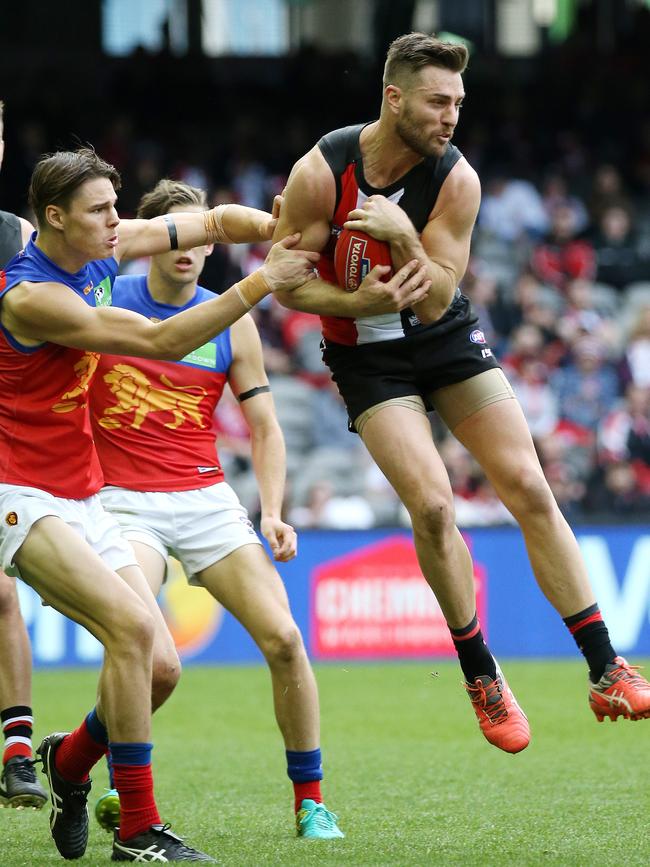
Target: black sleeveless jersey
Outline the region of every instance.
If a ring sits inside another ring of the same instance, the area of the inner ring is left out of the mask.
[[[373,187],[365,180],[359,138],[365,123],[333,131],[319,140],[318,146],[333,173],[336,184],[336,203],[332,219],[330,240],[321,256],[319,271],[324,280],[337,283],[333,262],[336,240],[350,211],[361,206],[370,195],[380,194],[398,204],[408,215],[418,233],[423,231],[445,180],[463,154],[450,143],[441,158],[426,158],[389,186],[379,189]],[[322,317],[324,337],[336,342],[350,345],[396,339],[437,325],[422,325],[413,311],[408,308],[400,313],[354,319],[338,317]]]
[[[0,269],[4,268],[5,266],[23,247],[20,221],[14,214],[0,210]]]

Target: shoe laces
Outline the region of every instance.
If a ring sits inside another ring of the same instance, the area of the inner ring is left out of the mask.
[[[488,718],[491,724],[496,725],[506,720],[508,716],[508,712],[504,702],[501,687],[498,678],[493,679],[486,685],[481,678],[477,678],[473,685],[465,684],[472,702],[480,707]]]
[[[646,681],[638,672],[643,667],[639,665],[632,665],[624,661],[617,663],[615,667],[606,672],[606,677],[613,683],[622,680],[628,683],[636,685]]]
[[[334,813],[330,811],[322,804],[317,804],[307,815],[303,821],[309,821],[309,823],[315,825],[322,830],[327,830],[331,828],[333,824],[338,823],[338,816]]]
[[[36,782],[36,774],[34,768],[36,761],[27,757],[18,761],[13,761],[9,770],[12,776],[23,782],[32,783]],[[3,782],[6,778],[7,774],[7,766],[5,766],[1,778]]]

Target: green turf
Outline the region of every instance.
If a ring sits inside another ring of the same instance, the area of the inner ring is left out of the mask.
[[[283,748],[272,717],[267,670],[255,667],[186,668],[176,694],[156,717],[154,762],[157,798],[162,816],[192,843],[228,865],[456,865],[460,866],[551,865],[586,867],[650,865],[649,800],[650,721],[597,724],[586,704],[585,669],[580,663],[508,663],[503,667],[531,722],[534,740],[526,751],[513,757],[485,743],[461,686],[456,664],[332,665],[316,669],[321,691],[326,802],[338,815],[347,839],[329,842],[296,840],[293,830],[291,786],[285,775]],[[96,677],[91,671],[35,674],[36,737],[77,725],[93,698]],[[47,812],[0,810],[0,866],[62,864],[49,837]],[[108,864],[110,856],[109,836],[93,822],[87,854],[77,864]],[[97,796],[107,781],[103,767],[95,773],[94,791]]]

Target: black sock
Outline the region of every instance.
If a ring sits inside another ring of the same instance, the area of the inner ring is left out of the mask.
[[[616,653],[610,642],[608,630],[602,618],[598,605],[595,604],[563,620],[573,636],[578,647],[587,661],[591,681],[596,683],[604,673],[606,665],[614,661]]]
[[[449,628],[459,659],[462,670],[468,683],[473,684],[478,677],[486,675],[493,679],[496,677],[496,664],[484,640],[476,614],[467,626],[461,629],[455,629]]]

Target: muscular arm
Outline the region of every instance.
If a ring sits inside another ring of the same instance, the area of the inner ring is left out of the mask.
[[[281,519],[286,473],[286,455],[283,435],[276,415],[272,395],[268,392],[255,395],[242,401],[241,407],[251,433],[252,461],[259,488],[261,508],[261,528],[271,547],[275,558],[281,560],[291,559],[295,554],[295,532]],[[251,317],[246,316],[235,324],[231,330],[233,358],[229,373],[229,379],[233,392],[237,396],[257,387],[269,384],[264,367],[261,342],[255,325]]]
[[[91,308],[65,285],[53,283],[23,283],[12,289],[3,301],[1,322],[15,338],[25,345],[35,345],[46,342],[92,351],[178,361],[195,348],[206,342],[243,315],[245,308],[232,287],[222,295],[161,322],[154,323],[144,316],[118,307]]]
[[[207,236],[205,214],[210,212],[175,213],[171,216],[176,228],[178,249],[186,250],[201,245],[214,242],[231,243],[252,243],[270,239],[276,224],[276,219],[268,213],[236,204],[228,204],[220,212],[223,236]],[[148,220],[138,219],[121,221],[118,228],[119,244],[116,257],[118,260],[137,258],[169,251],[170,247],[170,237],[168,227],[164,217],[157,217]]]
[[[390,313],[410,305],[425,294],[421,284],[423,275],[416,271],[415,261],[407,265],[386,284],[380,279],[389,269],[378,267],[373,269],[355,293],[346,292],[338,286],[321,279],[316,279],[290,293],[279,292],[275,295],[283,305],[292,309],[328,316],[355,317]],[[300,248],[321,252],[330,238],[330,223],[335,209],[336,189],[334,176],[317,145],[295,164],[290,174],[284,194],[284,199],[274,237],[276,241],[294,232],[301,232]]]
[[[336,193],[335,181],[331,171],[318,147],[314,147],[294,165],[283,194],[284,200],[274,236],[275,241],[295,232],[301,232],[300,248],[320,252],[325,248],[330,236],[330,222],[334,212]],[[284,306],[306,312],[337,316],[355,317],[356,304],[353,295],[321,279],[317,279],[291,293],[277,293],[278,299]]]
[[[394,265],[398,268],[414,257],[426,263],[431,283],[426,299],[412,305],[421,322],[433,322],[443,314],[452,300],[454,292],[465,272],[469,257],[471,237],[480,203],[480,183],[476,173],[465,160],[461,159],[446,178],[428,222],[420,237],[404,210],[380,196],[372,197],[361,208],[350,212],[350,218],[345,224],[346,228],[361,229],[378,238],[389,242]]]
[[[170,360],[178,360],[211,339],[242,316],[251,305],[273,289],[290,289],[304,284],[312,273],[317,254],[289,249],[298,240],[297,236],[273,245],[263,266],[256,272],[217,297],[180,313],[162,322],[153,322],[139,314],[116,307],[90,307],[68,287],[59,283],[34,283],[24,282],[13,287],[3,299],[0,314],[1,323],[17,340],[26,345],[34,345],[48,341],[65,346],[92,351]]]

